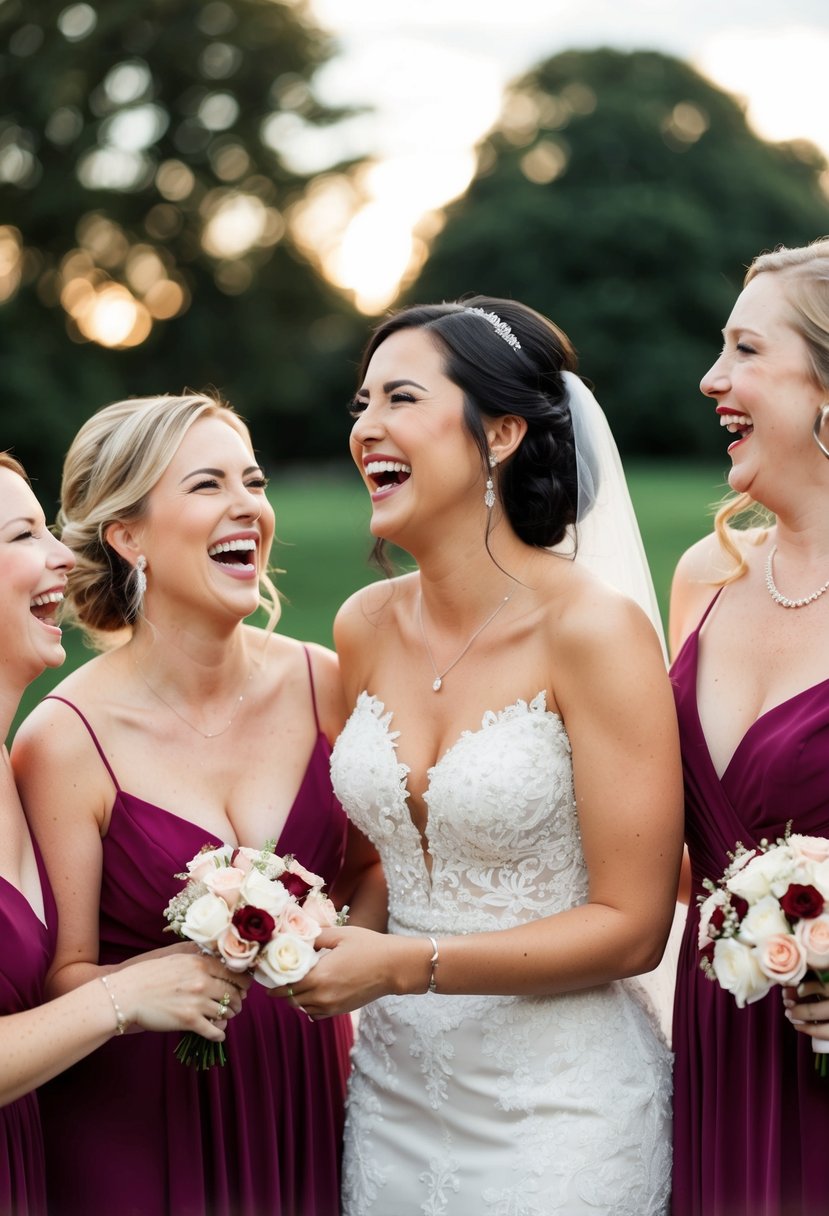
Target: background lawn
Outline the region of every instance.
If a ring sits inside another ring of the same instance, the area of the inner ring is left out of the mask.
[[[351,593],[380,574],[366,562],[372,545],[368,530],[370,504],[356,473],[346,469],[323,476],[316,473],[282,475],[274,479],[273,492],[277,522],[277,540],[272,553],[273,565],[285,571],[276,579],[285,598],[279,630],[290,635],[331,645],[331,622],[338,606]],[[726,491],[722,467],[666,463],[628,464],[629,482],[662,611],[666,619],[672,572],[677,559],[686,547],[711,529],[711,507]],[[78,634],[66,629],[67,664],[60,672],[48,671],[29,689],[17,721],[72,668],[90,654]]]

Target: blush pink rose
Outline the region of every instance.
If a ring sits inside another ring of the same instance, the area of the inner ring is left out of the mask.
[[[757,961],[763,974],[777,983],[785,985],[794,985],[801,981],[807,969],[806,949],[794,936],[787,934],[772,934],[757,946]]]
[[[795,928],[795,936],[805,951],[807,965],[821,971],[829,969],[829,915],[823,914],[813,918],[801,920]]]
[[[240,889],[245,876],[242,870],[234,866],[224,866],[210,870],[204,874],[202,880],[210,892],[224,899],[230,909],[234,909],[239,899]]]
[[[321,931],[321,923],[305,912],[304,907],[291,903],[282,912],[278,921],[278,931],[298,938],[305,942],[313,942]]]
[[[332,901],[320,891],[310,891],[301,905],[304,913],[315,921],[322,927],[333,927],[337,925],[338,919],[338,912]]]
[[[229,970],[236,972],[245,972],[254,964],[261,947],[258,942],[243,939],[232,924],[217,937],[217,947],[222,958]]]
[[[819,863],[829,860],[829,839],[820,837],[795,834],[789,837],[788,843],[796,857]]]
[[[196,881],[203,881],[207,874],[230,864],[233,850],[230,846],[222,846],[218,848],[206,846],[187,864],[186,869],[189,877]]]

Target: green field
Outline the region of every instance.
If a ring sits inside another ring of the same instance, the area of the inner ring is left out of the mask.
[[[368,529],[370,505],[356,474],[347,470],[324,477],[292,475],[274,479],[273,494],[277,520],[277,539],[272,556],[274,565],[285,571],[276,580],[285,598],[280,630],[288,634],[330,645],[332,617],[343,598],[379,574],[366,562],[371,545]],[[678,557],[685,548],[711,528],[710,506],[725,492],[722,468],[665,463],[643,464],[628,465],[629,482],[662,611],[666,614],[672,571]],[[78,637],[66,631],[67,665],[62,672],[46,672],[30,689],[21,708],[22,715],[72,667],[89,654]]]

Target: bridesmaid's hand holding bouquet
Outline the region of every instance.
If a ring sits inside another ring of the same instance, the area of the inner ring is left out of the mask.
[[[167,930],[196,943],[202,951],[220,959],[229,970],[240,973],[249,972],[259,982],[270,989],[302,980],[319,959],[313,944],[322,927],[345,923],[347,908],[339,915],[324,891],[324,879],[306,869],[292,855],[276,856],[274,842],[269,840],[261,850],[240,847],[207,845],[186,865],[186,872],[175,876],[187,883],[181,892],[172,899],[165,910]],[[223,1047],[189,1031],[177,1046],[176,1055],[182,1062],[204,1069],[227,1062]],[[225,1008],[217,1008],[217,1018],[225,1017]]]
[[[771,844],[765,841],[751,850],[738,843],[729,865],[718,881],[704,880],[707,895],[700,897],[699,947],[703,972],[734,996],[739,1008],[763,998],[774,985],[796,989],[805,979],[814,981],[803,995],[819,996],[823,985],[829,984],[829,839],[791,834],[787,828],[786,836]],[[811,1035],[816,1067],[823,1077],[829,1072],[829,1039],[819,1038],[821,1022],[809,1023],[791,1016],[793,1001],[787,1000],[787,1013],[803,1032]]]

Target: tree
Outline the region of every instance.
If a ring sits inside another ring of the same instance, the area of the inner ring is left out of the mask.
[[[500,122],[480,147],[478,172],[467,194],[450,207],[421,275],[405,294],[410,301],[451,298],[473,291],[518,298],[552,317],[567,331],[581,354],[582,371],[593,380],[624,452],[678,456],[722,452],[722,444],[697,385],[719,349],[719,336],[752,256],[779,243],[801,244],[829,232],[829,205],[819,183],[826,163],[811,144],[770,145],[753,134],[737,101],[711,84],[683,62],[654,52],[624,53],[605,49],[557,54],[510,87]]]
[[[349,391],[346,359],[363,327],[348,305],[310,267],[292,240],[292,213],[310,180],[292,167],[290,147],[336,122],[341,113],[321,106],[312,89],[314,72],[333,54],[333,44],[310,20],[307,0],[92,0],[60,7],[44,0],[5,0],[0,9],[2,99],[0,106],[0,342],[7,404],[1,446],[12,445],[54,494],[58,464],[79,423],[101,405],[117,397],[216,386],[252,421],[256,442],[270,455],[341,451],[343,427],[327,402]]]

